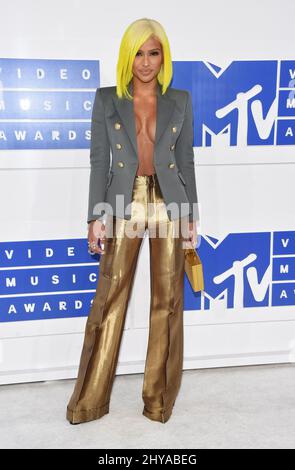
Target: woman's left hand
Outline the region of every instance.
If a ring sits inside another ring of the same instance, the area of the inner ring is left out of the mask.
[[[194,222],[189,222],[189,233],[188,235],[191,242],[193,246],[193,248],[196,248],[197,242],[197,232],[196,221]]]

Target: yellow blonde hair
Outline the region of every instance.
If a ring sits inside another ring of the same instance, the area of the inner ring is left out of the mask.
[[[116,91],[119,98],[125,97],[131,99],[132,97],[128,90],[128,85],[133,76],[132,71],[133,62],[137,52],[141,45],[152,36],[156,37],[161,42],[163,53],[163,63],[157,77],[158,81],[162,87],[162,94],[164,94],[171,80],[173,70],[169,42],[164,29],[160,23],[155,20],[147,18],[141,18],[131,23],[126,30],[122,38],[119,52],[119,56],[117,66],[117,82]]]

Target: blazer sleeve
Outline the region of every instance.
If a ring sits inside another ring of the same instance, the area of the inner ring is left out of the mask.
[[[189,201],[190,210],[189,219],[190,222],[197,220],[199,220],[198,203],[195,174],[193,142],[194,137],[193,126],[193,112],[191,94],[185,90],[187,98],[186,102],[185,117],[181,131],[176,143],[175,154],[177,165],[184,177],[186,183],[185,188]]]
[[[91,134],[90,157],[90,170],[89,187],[88,210],[88,216],[87,221],[88,223],[93,220],[102,219],[105,212],[102,208],[104,203],[107,180],[110,164],[110,147],[105,120],[105,115],[104,106],[101,94],[101,89],[97,88],[93,105],[91,121]],[[100,207],[94,207],[100,203]]]

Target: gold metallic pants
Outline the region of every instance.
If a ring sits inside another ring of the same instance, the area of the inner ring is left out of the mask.
[[[110,216],[106,224],[113,225],[112,236],[106,234],[105,253],[101,255],[99,277],[93,303],[87,320],[83,345],[75,388],[68,404],[66,417],[72,424],[90,421],[101,417],[109,412],[110,395],[115,375],[124,323],[140,247],[147,228],[149,236],[151,289],[149,335],[142,393],[144,405],[143,414],[150,419],[165,423],[170,417],[181,383],[183,360],[183,308],[184,262],[183,236],[179,227],[181,219],[169,220],[156,174],[147,176],[136,176],[134,181],[131,216],[130,220]],[[130,236],[133,226],[137,226],[136,236]],[[166,230],[166,236],[161,236],[160,229]],[[153,211],[147,211],[148,202]]]

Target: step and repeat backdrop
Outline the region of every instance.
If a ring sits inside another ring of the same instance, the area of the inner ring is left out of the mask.
[[[167,1],[156,8],[158,16],[153,16],[153,0],[146,12],[134,3],[133,16],[123,11],[121,17],[114,20],[110,10],[99,8],[103,2],[76,2],[77,9],[66,15],[66,1],[56,24],[52,25],[53,13],[48,7],[48,24],[41,25],[41,12],[35,11],[26,28],[20,23],[18,38],[13,38],[8,28],[1,33],[6,41],[0,46],[0,384],[76,377],[85,325],[99,276],[99,256],[87,253],[87,204],[88,202],[90,131],[92,107],[96,88],[115,84],[115,68],[120,41],[127,24],[147,14],[163,23],[170,40],[174,73],[171,86],[190,91],[194,110],[195,171],[200,206],[200,223],[198,227],[198,251],[203,263],[205,290],[202,293],[194,293],[185,277],[185,325],[184,369],[221,366],[292,362],[295,356],[295,57],[285,30],[283,36],[279,26],[272,38],[262,12],[258,12],[261,22],[253,25],[259,47],[244,38],[247,28],[239,30],[236,24],[237,18],[230,10],[222,13],[230,17],[223,19],[234,27],[236,39],[227,31],[211,29],[209,5],[199,8],[198,2],[186,2],[198,24],[201,16],[203,23],[199,31],[185,27],[187,21],[192,27],[194,18],[188,18],[188,10],[183,8],[183,25],[174,26],[172,12],[164,8]],[[126,318],[117,374],[144,372],[150,309],[149,250],[147,236],[143,241]],[[268,2],[268,15],[277,15],[275,2]],[[96,11],[98,17],[89,19],[89,11]],[[211,46],[206,43],[210,25]],[[34,6],[32,1],[22,9]],[[83,21],[86,17],[93,28]],[[282,38],[278,48],[276,38]]]

